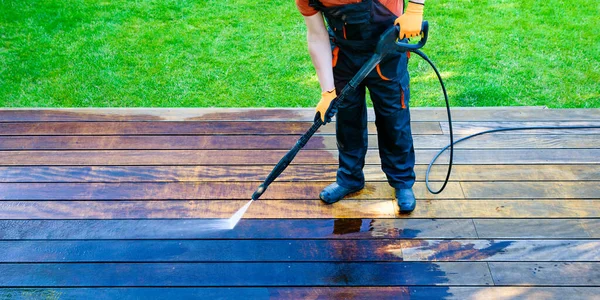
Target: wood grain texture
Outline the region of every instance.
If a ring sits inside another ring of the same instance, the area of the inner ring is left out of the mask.
[[[567,218],[600,218],[600,200],[528,200],[502,200],[434,200],[418,201],[417,209],[409,215],[399,214],[396,200],[344,200],[332,205],[327,205],[319,200],[283,200],[255,201],[243,217],[272,219],[287,218],[300,219],[323,218],[432,218],[497,218],[501,219],[526,218],[562,219]],[[183,201],[171,200],[149,201],[0,201],[0,218],[5,219],[122,219],[167,218],[229,218],[248,201],[244,200],[189,200]]]
[[[110,136],[102,135],[100,136],[0,136],[0,150],[167,150],[289,150],[296,142],[300,135],[180,135]],[[591,149],[600,148],[600,135],[497,135],[486,135],[462,142],[456,145],[456,149]],[[413,139],[415,149],[420,150],[428,149],[433,150],[441,149],[449,144],[449,137],[445,135],[415,135]],[[321,135],[312,137],[303,149],[309,150],[337,150],[336,137]],[[368,147],[373,150],[378,148],[377,136],[371,136],[368,141]],[[455,141],[465,136],[455,136]]]
[[[168,182],[156,183],[151,183],[0,183],[0,200],[160,200],[164,199],[181,200],[192,200],[249,199],[261,182]],[[310,200],[319,199],[319,193],[332,182],[273,182],[260,200],[279,199],[291,199]],[[348,195],[345,199],[395,199],[395,190],[386,182],[372,182],[366,184],[362,190]],[[423,183],[417,183],[414,187],[416,197],[423,199],[465,199],[458,182],[453,182],[448,185],[444,195],[432,195],[427,192]]]
[[[556,182],[541,182],[521,181],[519,182],[462,182],[461,185],[467,199],[494,199],[501,198],[524,199],[536,198],[540,199],[544,198],[555,199],[596,199],[600,198],[600,185],[598,181],[582,182],[575,181],[571,182],[554,181]]]
[[[185,200],[204,199],[209,200],[232,199],[250,199],[251,194],[258,186],[259,182],[146,182],[144,183],[0,183],[0,200],[151,200],[170,199]],[[598,198],[598,182],[536,182],[522,181],[518,182],[450,182],[442,194],[434,195],[427,192],[423,182],[416,183],[414,187],[416,197],[421,200],[432,199],[586,199]],[[261,198],[265,200],[272,199],[302,199],[307,200],[318,199],[319,192],[331,182],[274,182]],[[364,189],[348,195],[346,199],[391,199],[395,197],[393,188],[386,182],[371,182],[366,184]]]
[[[6,219],[151,219],[178,218],[182,219],[197,218],[221,218],[228,219],[240,208],[248,202],[248,200],[205,200],[176,201],[165,200],[161,201],[0,201],[0,218]],[[347,200],[336,205],[326,205],[320,200],[273,200],[269,201],[255,201],[243,217],[248,218],[267,218],[271,219],[290,218],[302,219],[313,218],[394,218],[396,209],[391,200]],[[211,231],[215,228],[222,228],[221,224],[222,220],[217,220],[214,224],[207,224],[203,229]]]
[[[261,181],[272,170],[273,166],[261,166],[24,166],[0,167],[0,182],[189,182],[202,182],[225,181],[229,182],[246,181]],[[597,181],[600,176],[600,167],[593,165],[455,165],[452,170],[451,181],[479,181],[483,180],[512,182],[517,181]],[[291,165],[278,177],[277,181],[291,181],[295,182],[314,181],[335,181],[337,165]],[[385,174],[379,165],[366,165],[363,169],[366,181],[387,181]],[[438,181],[446,177],[446,166],[440,165],[432,168],[430,176],[430,181]],[[424,181],[426,166],[422,165],[415,166],[416,180],[420,182]]]
[[[287,263],[255,263],[249,264],[213,263],[124,263],[114,264],[110,263],[52,264],[0,264],[0,286],[17,287],[37,286],[54,287],[84,286],[88,287],[101,286],[239,286],[354,286],[377,285],[391,286],[416,285],[492,285],[492,280],[485,262],[467,262],[455,263],[451,262],[429,263],[405,262],[388,263]]]
[[[506,218],[544,218],[548,219],[555,218],[600,218],[600,200],[574,200],[570,199],[552,200],[504,200],[500,199],[492,200],[454,200],[450,201],[438,200],[432,200],[418,201],[417,208],[409,217],[432,218],[497,218],[501,219]],[[399,217],[405,217],[402,215],[396,215]]]
[[[357,240],[370,239],[457,238],[478,238],[473,223],[470,219],[307,219],[247,219],[243,218],[233,230],[210,230],[216,220],[206,219],[151,219],[115,220],[0,220],[0,240],[104,240],[133,239],[233,239],[239,240],[254,239],[321,239],[334,240],[352,239]]]
[[[253,150],[146,150],[142,151],[134,150],[122,150],[100,151],[64,150],[62,151],[0,151],[0,166],[20,165],[24,166],[39,165],[186,165],[217,165],[221,166],[240,165],[269,165],[274,166],[289,150],[271,150],[267,151]],[[454,153],[454,165],[509,165],[532,164],[540,165],[557,164],[600,164],[600,149],[537,149],[533,151],[529,149],[499,149],[495,150],[483,149],[479,150],[463,149],[456,149]],[[301,150],[291,165],[338,165],[338,159],[337,150]],[[416,164],[429,164],[438,150],[416,150]],[[366,165],[380,165],[380,160],[377,151],[372,150],[367,152],[366,159]],[[447,152],[435,163],[440,164],[447,164]]]
[[[0,136],[28,136],[51,135],[68,136],[91,135],[301,135],[312,126],[313,122],[283,121],[198,121],[186,122],[181,122],[48,122],[36,123],[30,122],[4,123],[0,122]],[[441,135],[442,131],[439,122],[431,121],[427,122],[411,122],[412,133],[416,135],[425,134],[436,134]],[[316,135],[335,135],[335,124],[328,124],[319,128]],[[376,134],[376,126],[374,122],[369,122],[368,129],[371,134]]]
[[[592,121],[581,121],[577,122],[569,121],[539,122],[499,122],[495,121],[491,122],[453,122],[453,133],[467,135],[494,129],[522,127],[567,127],[578,126],[595,127],[597,128],[583,129],[550,129],[530,130],[510,131],[497,134],[518,134],[522,135],[537,134],[553,134],[557,135],[570,134],[590,134],[595,135],[600,133],[600,123],[596,120]],[[442,129],[445,134],[449,134],[449,126],[448,122],[439,122]]]

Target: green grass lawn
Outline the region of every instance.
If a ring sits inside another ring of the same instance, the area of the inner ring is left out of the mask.
[[[0,0],[0,107],[312,107],[318,102],[320,91],[306,47],[304,22],[293,1],[205,0],[200,1],[172,0],[43,0]],[[538,1],[498,0],[494,1],[428,0],[424,16],[430,23],[430,40],[424,50],[436,62],[446,81],[453,106],[545,105],[551,107],[600,107],[600,2],[596,0],[568,1],[550,0]],[[434,74],[414,56],[411,63],[412,106],[440,106],[442,98]]]

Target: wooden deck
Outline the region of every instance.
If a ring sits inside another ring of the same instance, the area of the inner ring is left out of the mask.
[[[234,230],[215,230],[213,218],[228,218],[241,207],[279,159],[311,124],[312,109],[128,109],[0,110],[0,288],[0,298],[44,297],[61,299],[114,298],[248,298],[505,299],[600,299],[600,129],[501,133],[483,136],[457,146],[453,179],[441,195],[429,195],[424,188],[424,168],[434,154],[448,142],[448,128],[444,109],[417,109],[412,110],[413,130],[417,156],[417,208],[411,216],[399,216],[392,191],[380,169],[374,123],[370,123],[371,138],[365,171],[368,182],[364,190],[332,206],[322,205],[317,194],[335,178],[337,155],[333,124],[322,128],[292,164],[249,211]],[[541,107],[453,109],[457,137],[497,127],[565,125],[600,125],[600,109],[556,110]],[[434,168],[432,179],[443,179],[445,165]]]

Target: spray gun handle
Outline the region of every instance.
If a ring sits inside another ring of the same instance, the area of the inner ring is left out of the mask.
[[[418,43],[414,44],[410,44],[405,42],[401,42],[404,40],[398,40],[395,42],[400,51],[405,51],[416,50],[421,48],[426,44],[428,37],[428,32],[429,28],[428,23],[427,21],[423,21],[422,24],[421,39]],[[400,30],[399,26],[395,26],[397,34],[398,35],[400,31]]]

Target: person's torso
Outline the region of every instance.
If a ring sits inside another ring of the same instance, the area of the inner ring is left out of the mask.
[[[328,6],[332,4],[339,4],[340,0],[331,0],[327,2],[320,0],[308,0],[309,6],[323,13],[326,19],[335,44],[347,49],[360,52],[373,52],[376,41],[383,32],[392,25],[394,21],[398,16],[383,3],[382,0],[345,0],[346,4]]]

